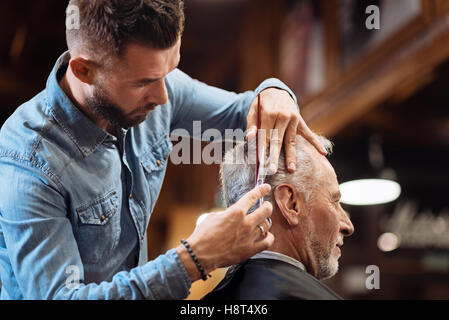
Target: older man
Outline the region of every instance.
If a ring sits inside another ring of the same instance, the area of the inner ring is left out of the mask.
[[[224,280],[203,300],[226,299],[342,299],[320,281],[334,276],[338,270],[338,260],[341,255],[340,249],[343,244],[343,237],[353,234],[354,228],[348,216],[339,203],[340,197],[339,185],[333,168],[327,159],[316,151],[305,139],[297,136],[297,171],[290,174],[280,160],[279,173],[267,177],[266,181],[273,188],[267,198],[273,206],[272,219],[273,223],[271,231],[276,239],[268,251],[264,251],[241,263],[230,268]],[[255,173],[254,166],[247,161],[236,163],[237,155],[242,154],[248,159],[248,143],[239,145],[227,153],[221,168],[221,177],[226,201],[228,205],[234,203],[252,187]],[[319,137],[329,153],[333,150],[330,141]]]

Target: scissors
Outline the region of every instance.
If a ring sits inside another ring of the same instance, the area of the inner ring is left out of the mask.
[[[263,184],[265,179],[266,174],[265,157],[266,156],[265,151],[265,147],[266,146],[262,145],[260,154],[259,151],[259,132],[261,128],[261,114],[260,93],[258,96],[258,108],[257,123],[256,146],[256,167],[255,184],[255,188]],[[264,201],[263,197],[258,200],[258,207],[262,206]],[[267,219],[271,229],[272,223],[271,218],[269,216]]]

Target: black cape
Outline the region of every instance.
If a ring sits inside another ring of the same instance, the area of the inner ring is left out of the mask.
[[[272,259],[250,259],[240,264],[230,267],[225,277],[214,290],[201,299],[204,301],[231,300],[342,300],[342,298],[321,282],[303,270],[286,262]]]

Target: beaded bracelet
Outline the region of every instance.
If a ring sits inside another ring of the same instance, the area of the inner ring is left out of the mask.
[[[212,275],[206,275],[206,274],[203,267],[202,266],[199,262],[197,257],[194,253],[188,242],[182,238],[181,243],[184,245],[195,264],[197,268],[201,274],[203,282],[204,281],[205,281]]]

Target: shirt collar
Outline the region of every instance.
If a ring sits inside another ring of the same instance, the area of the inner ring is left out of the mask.
[[[277,252],[269,251],[263,251],[259,253],[250,258],[253,259],[270,259],[282,261],[290,264],[304,271],[306,271],[305,267],[302,263],[295,259],[286,255]]]
[[[101,145],[104,141],[110,135],[99,127],[88,118],[76,107],[59,86],[58,76],[58,72],[64,68],[67,69],[70,58],[69,52],[65,52],[57,61],[48,79],[46,87],[47,99],[52,115],[65,132],[76,145],[85,157],[86,157],[95,151],[97,147]]]

